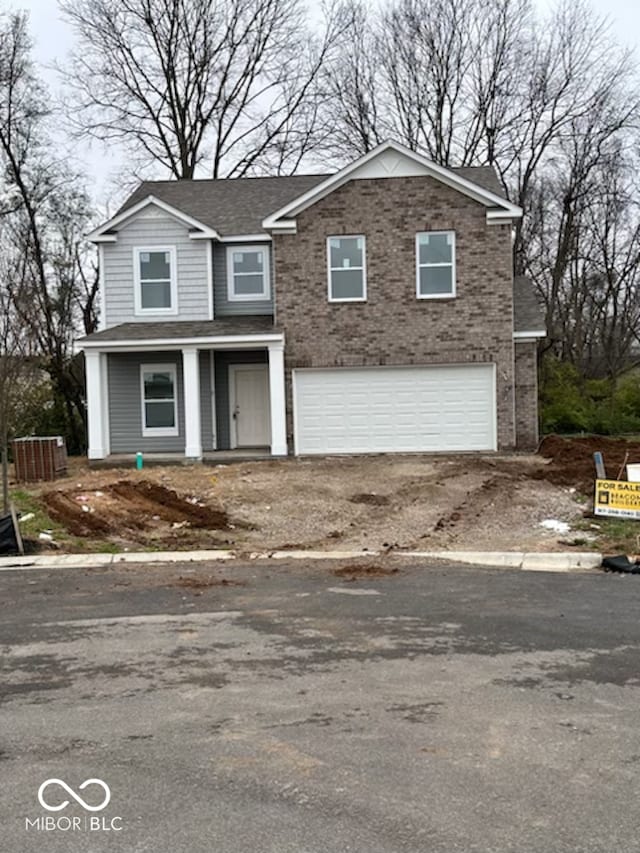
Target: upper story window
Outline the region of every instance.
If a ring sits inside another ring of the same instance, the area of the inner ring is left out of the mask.
[[[365,237],[361,235],[354,236],[330,236],[327,241],[328,259],[328,280],[329,302],[366,301],[366,248]]]
[[[455,296],[455,233],[451,231],[419,232],[416,237],[417,275],[417,299],[436,298],[450,298]]]
[[[135,314],[177,314],[177,290],[176,255],[174,247],[157,247],[139,248],[134,249],[135,307]]]
[[[270,296],[269,253],[269,246],[229,246],[227,252],[228,300],[235,301],[268,300]]]

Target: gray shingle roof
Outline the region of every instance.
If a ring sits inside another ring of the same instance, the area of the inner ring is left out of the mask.
[[[506,199],[506,195],[495,170],[492,166],[479,166],[477,167],[466,167],[452,168],[451,171],[463,178],[478,185],[483,188],[493,193],[501,198]]]
[[[330,174],[250,178],[194,180],[144,181],[118,210],[118,214],[132,207],[150,195],[154,196],[218,232],[222,236],[262,233],[262,221],[268,216],[307,192],[330,176]],[[493,168],[489,166],[450,169],[456,174],[504,198],[504,193]]]
[[[146,181],[139,186],[125,203],[119,212],[124,211],[152,195],[216,231],[222,236],[259,234],[263,231],[262,222],[264,218],[292,201],[326,179],[327,175],[298,175],[300,176],[199,180]]]
[[[280,328],[274,327],[272,316],[248,316],[246,317],[232,317],[209,321],[183,321],[128,323],[116,326],[79,339],[78,343],[109,342],[145,340],[157,340],[165,338],[176,339],[184,339],[217,336],[241,336],[260,335],[280,332]]]
[[[545,329],[544,309],[534,285],[530,279],[524,276],[515,276],[514,281],[514,331],[518,332],[529,331],[540,331]]]

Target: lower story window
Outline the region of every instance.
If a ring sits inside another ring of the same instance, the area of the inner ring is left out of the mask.
[[[143,365],[141,367],[142,415],[142,431],[144,436],[161,436],[178,435],[177,396],[177,373],[175,365]]]

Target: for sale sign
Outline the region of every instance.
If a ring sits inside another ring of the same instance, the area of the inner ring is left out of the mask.
[[[632,482],[612,480],[603,480],[597,479],[595,487],[594,511],[596,515],[628,518],[640,520],[640,482]]]

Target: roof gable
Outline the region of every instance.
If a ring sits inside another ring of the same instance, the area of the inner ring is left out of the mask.
[[[148,209],[152,206],[173,217],[194,231],[190,236],[195,237],[220,239],[216,231],[177,208],[152,195],[147,195],[135,204],[122,210],[109,220],[87,235],[87,239],[94,242],[117,242],[117,235],[112,232]]]
[[[328,177],[323,181],[265,218],[262,224],[266,230],[295,230],[295,217],[304,210],[351,180],[399,177],[430,176],[482,204],[487,208],[487,221],[503,221],[523,216],[521,208],[511,203],[493,188],[486,186],[486,169],[483,175],[485,179],[482,183],[468,179],[472,169],[456,170],[440,166],[421,155],[389,140],[369,152],[337,173]]]

